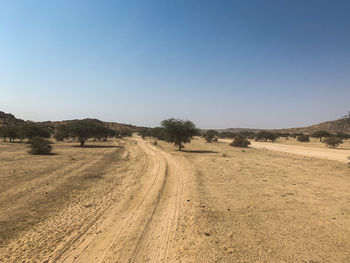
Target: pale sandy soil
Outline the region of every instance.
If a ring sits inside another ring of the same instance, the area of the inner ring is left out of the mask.
[[[283,138],[279,138],[275,141],[278,143],[290,145],[297,145],[305,147],[320,148],[324,149],[327,148],[325,144],[324,143],[319,141],[319,139],[310,137],[310,142],[299,142],[294,138],[289,138],[287,139]],[[349,139],[347,140],[343,140],[343,143],[338,146],[337,149],[342,150],[350,150],[350,141]]]
[[[288,153],[324,159],[339,161],[345,163],[349,162],[350,153],[350,149],[348,145],[348,141],[345,142],[345,145],[343,145],[338,148],[333,149],[325,147],[324,144],[318,141],[313,141],[305,143],[301,143],[294,140],[285,140],[281,139],[275,142],[257,142],[251,139],[251,144],[249,147],[260,149],[263,149]],[[233,141],[230,139],[218,139],[222,142],[229,143]]]
[[[56,155],[48,156],[33,156],[26,154],[24,144],[0,143],[1,176],[0,209],[0,262],[309,262],[350,262],[350,168],[341,162],[253,148],[245,149],[230,147],[226,142],[206,143],[201,139],[196,139],[181,153],[168,143],[158,141],[158,146],[152,144],[153,140],[131,138],[126,140],[95,143],[96,148],[86,148],[72,147],[72,143],[54,143]]]

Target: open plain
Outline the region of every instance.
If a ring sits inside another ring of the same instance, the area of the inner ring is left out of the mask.
[[[182,151],[163,141],[153,144],[153,140],[144,140],[135,136],[131,138],[101,142],[89,142],[82,148],[73,142],[58,142],[54,144],[54,154],[47,156],[36,156],[27,154],[27,144],[0,142],[0,262],[309,262],[350,262],[350,168],[345,162],[286,152],[263,149],[230,147],[227,142],[206,143],[203,139],[195,139]],[[334,149],[329,152],[347,151]]]

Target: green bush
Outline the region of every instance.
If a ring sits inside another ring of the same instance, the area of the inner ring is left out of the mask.
[[[230,146],[239,147],[248,147],[248,145],[252,144],[243,136],[239,134],[237,134],[234,139],[232,143],[230,143]]]
[[[50,154],[52,150],[52,147],[50,141],[46,139],[39,137],[33,137],[29,142],[29,149],[30,147],[29,153],[37,155],[43,155]]]
[[[309,142],[310,140],[309,135],[302,134],[304,135],[301,135],[297,137],[297,141],[302,142]]]
[[[266,131],[261,131],[257,133],[255,139],[257,141],[266,141],[270,140],[271,141],[275,141],[277,139],[277,135],[275,133]]]
[[[319,138],[320,142],[321,142],[323,138],[326,138],[331,136],[331,135],[328,131],[320,130],[315,132],[311,135],[311,136],[315,138]]]
[[[218,133],[217,131],[213,130],[209,130],[205,132],[204,137],[206,141],[207,142],[209,143],[213,141],[215,137]]]
[[[344,142],[339,138],[335,137],[328,137],[323,140],[323,141],[326,145],[327,146],[333,148],[335,148]]]

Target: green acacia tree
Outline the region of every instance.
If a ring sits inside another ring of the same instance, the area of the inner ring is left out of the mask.
[[[208,130],[207,132],[206,130],[204,137],[206,141],[210,143],[211,142],[212,142],[215,137],[216,135],[217,137],[218,132],[214,130]]]
[[[339,146],[339,145],[343,143],[343,142],[340,138],[334,137],[328,137],[323,141],[326,145],[327,146],[333,148],[335,148]]]
[[[88,139],[92,138],[99,139],[104,138],[111,137],[115,135],[114,131],[106,127],[92,122],[88,120],[80,120],[74,121],[59,126],[56,131],[55,138],[58,140],[62,140],[66,138],[76,138],[80,143],[81,148]]]
[[[177,119],[171,118],[172,119],[167,119],[162,121],[161,124],[165,131],[167,139],[169,142],[173,143],[176,147],[177,145],[180,152],[183,147],[182,143],[189,143],[193,137],[200,134],[200,131],[198,130],[193,122],[186,120]]]
[[[332,135],[328,132],[323,130],[320,130],[315,132],[311,135],[312,136],[310,137],[319,138],[320,142],[321,142],[323,137],[324,138],[331,136]]]

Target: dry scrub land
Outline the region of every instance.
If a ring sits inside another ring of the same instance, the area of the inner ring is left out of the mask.
[[[97,143],[87,142],[88,147],[81,148],[70,142],[54,143],[54,156],[33,156],[26,153],[26,145],[22,143],[0,143],[0,262],[309,262],[350,262],[350,168],[343,162],[269,150],[251,148],[245,149],[230,147],[226,142],[206,143],[201,139],[196,139],[181,153],[168,143],[158,141],[158,146],[153,145],[153,141],[134,138]]]

